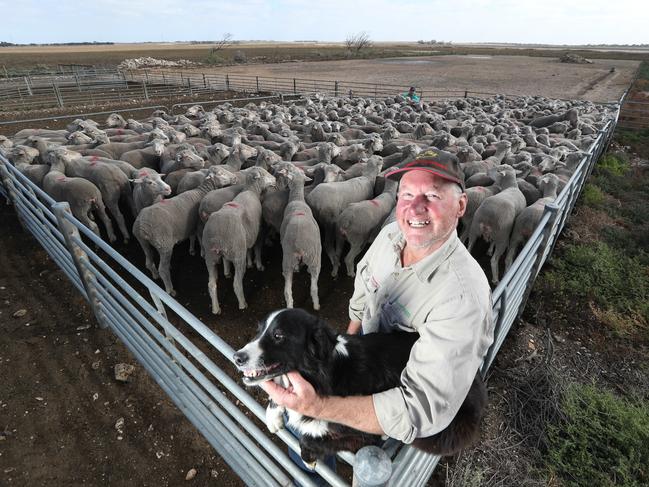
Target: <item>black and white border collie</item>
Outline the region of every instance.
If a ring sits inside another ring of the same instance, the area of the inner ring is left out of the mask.
[[[251,387],[271,378],[285,387],[289,385],[285,374],[290,371],[297,371],[312,384],[318,394],[324,396],[345,396],[368,395],[399,386],[401,374],[409,358],[411,347],[420,336],[416,333],[402,332],[355,335],[337,334],[322,320],[301,309],[284,309],[271,313],[260,325],[260,331],[254,340],[235,353],[234,358],[236,364],[244,376],[243,382]],[[340,424],[309,418],[289,409],[287,413],[289,426],[302,434],[300,442],[302,460],[310,464],[318,458],[343,450],[355,452],[363,446],[381,443],[381,436],[362,432]],[[478,373],[468,394],[456,416],[447,428],[435,435],[415,440],[413,446],[428,452],[440,455],[451,455],[473,444],[479,438],[479,426],[487,401],[485,387]],[[286,409],[270,401],[266,411],[266,425],[273,434],[284,426],[283,415]]]

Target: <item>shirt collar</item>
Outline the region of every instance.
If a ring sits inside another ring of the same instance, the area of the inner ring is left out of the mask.
[[[416,263],[408,267],[413,270],[421,282],[425,282],[429,281],[433,274],[437,269],[450,255],[457,247],[459,240],[456,229],[448,238],[441,247],[428,256]],[[401,265],[401,253],[405,245],[405,238],[397,225],[395,230],[388,234],[393,246],[398,265]]]

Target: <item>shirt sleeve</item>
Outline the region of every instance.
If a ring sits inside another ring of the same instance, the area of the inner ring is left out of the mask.
[[[464,294],[433,309],[429,314],[425,325],[419,329],[420,337],[412,348],[408,364],[401,377],[401,386],[373,395],[373,402],[379,423],[386,435],[410,444],[416,437],[426,437],[436,434],[448,426],[457,413],[469,390],[476,373],[493,339],[493,327],[489,298],[486,306]]]
[[[369,251],[366,254],[359,262],[357,266],[354,284],[354,289],[353,294],[349,301],[348,311],[350,320],[355,321],[362,321],[363,315],[363,311],[365,307],[366,289],[360,270],[368,264],[366,258]]]

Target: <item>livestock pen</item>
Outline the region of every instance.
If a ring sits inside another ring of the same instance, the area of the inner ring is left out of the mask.
[[[112,248],[72,217],[65,203],[56,203],[28,180],[6,158],[1,158],[2,193],[13,205],[24,227],[31,232],[89,303],[100,325],[110,328],[126,345],[142,365],[247,485],[288,485],[293,478],[304,485],[313,485],[288,458],[283,449],[269,439],[263,428],[249,418],[237,403],[241,404],[263,423],[264,409],[251,394],[230,377],[236,374],[232,359],[232,347]],[[484,362],[482,372],[486,372],[525,303],[527,294],[539,270],[549,255],[568,217],[591,170],[611,139],[619,112],[619,103],[615,116],[601,129],[573,175],[553,205],[547,207],[541,222],[510,269],[493,292],[493,315],[497,324],[495,341]],[[392,464],[391,485],[424,485],[440,459],[391,441],[384,446]],[[348,485],[348,479],[344,479],[322,464],[315,468],[331,485]],[[297,449],[297,441],[285,431],[279,431],[279,438],[293,449]],[[342,454],[344,460],[353,465],[354,456]]]

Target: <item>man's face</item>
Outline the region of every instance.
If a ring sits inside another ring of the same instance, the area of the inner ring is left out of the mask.
[[[446,180],[426,171],[418,170],[412,170],[405,173],[402,178],[399,187],[396,214],[398,224],[405,237],[409,249],[415,251],[419,254],[427,255],[440,247],[456,228],[458,220],[465,212],[467,198],[465,193],[459,194],[455,183]]]

